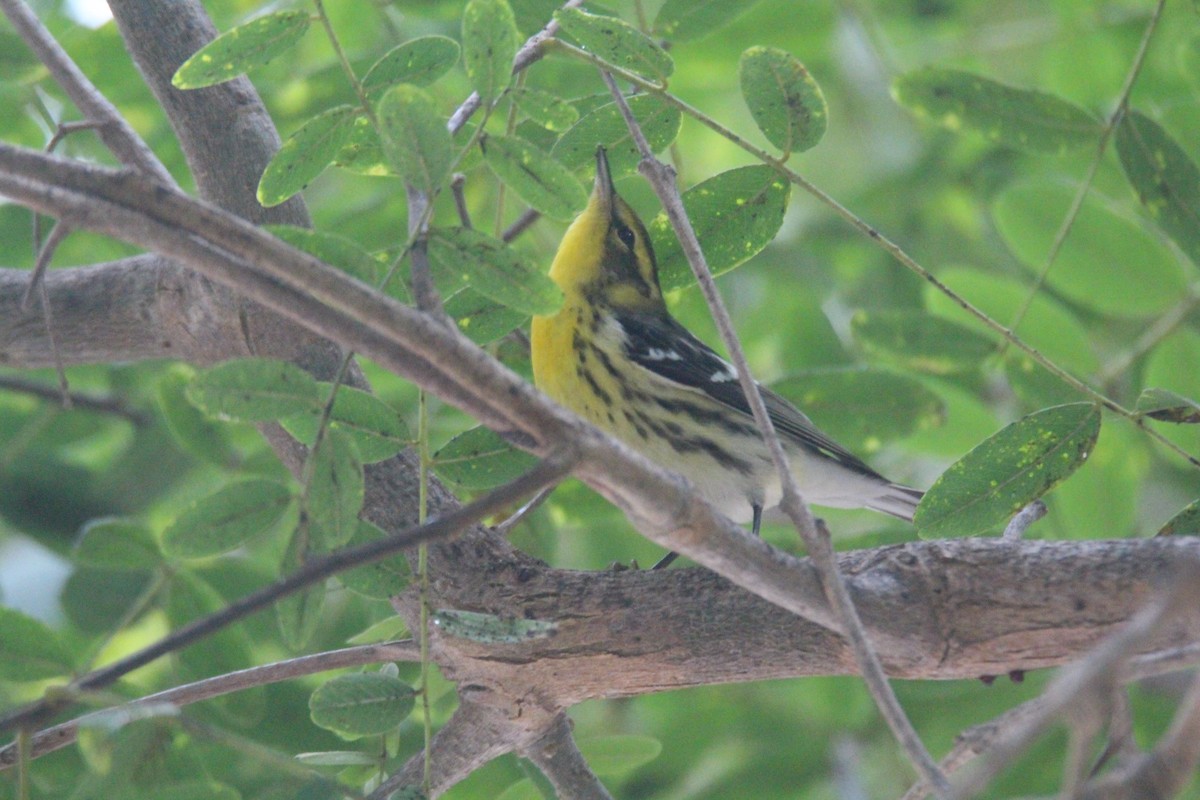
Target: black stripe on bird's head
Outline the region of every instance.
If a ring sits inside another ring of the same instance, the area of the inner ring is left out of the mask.
[[[593,191],[587,207],[572,224],[565,235],[550,273],[565,293],[580,292],[596,306],[649,311],[663,306],[655,258],[647,230],[634,211],[616,192],[605,149],[601,146],[596,153],[596,175]]]

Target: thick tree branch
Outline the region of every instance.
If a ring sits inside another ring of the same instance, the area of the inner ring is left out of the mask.
[[[569,718],[560,712],[544,734],[521,750],[521,754],[530,759],[546,776],[554,787],[557,797],[567,800],[612,800],[612,797],[590,768],[574,741]]]

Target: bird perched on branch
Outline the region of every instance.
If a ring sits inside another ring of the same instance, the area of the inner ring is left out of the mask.
[[[549,273],[565,294],[565,303],[554,316],[534,316],[531,333],[534,382],[549,396],[658,463],[685,475],[714,507],[740,524],[750,520],[757,535],[763,511],[780,503],[781,485],[734,368],[670,316],[662,297],[655,258],[645,226],[615,190],[604,149],[598,149],[594,189],[587,207],[567,230]],[[843,508],[867,508],[910,521],[923,493],[887,480],[816,428],[809,418],[776,393],[759,387],[803,498],[815,504]]]

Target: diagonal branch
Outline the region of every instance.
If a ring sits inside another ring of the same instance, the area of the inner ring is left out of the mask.
[[[558,797],[573,800],[612,800],[612,796],[598,779],[584,758],[574,740],[569,719],[565,714],[561,713],[556,716],[543,735],[521,749],[520,753],[530,759],[549,779]]]

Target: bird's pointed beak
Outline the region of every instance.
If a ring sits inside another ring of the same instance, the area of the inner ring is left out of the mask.
[[[601,145],[596,152],[596,172],[593,193],[593,201],[603,208],[611,209],[616,193],[607,157],[606,149]]]

